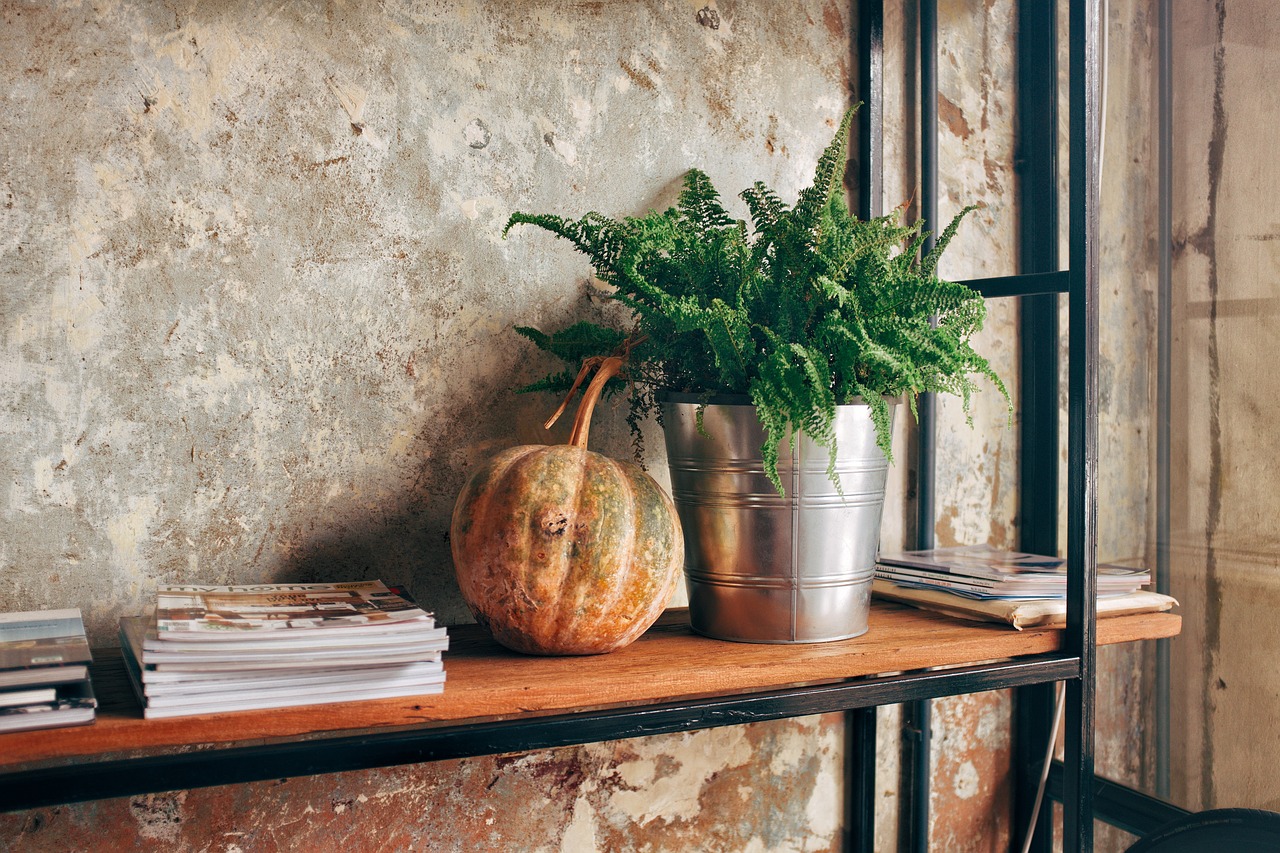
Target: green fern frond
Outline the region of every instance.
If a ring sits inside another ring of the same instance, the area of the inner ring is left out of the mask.
[[[822,153],[817,165],[813,184],[801,191],[794,209],[795,216],[801,228],[807,229],[817,226],[822,212],[830,199],[842,190],[843,178],[847,164],[847,142],[852,122],[857,106],[846,111],[833,139]]]
[[[939,259],[953,238],[962,220],[971,212],[979,208],[979,204],[971,204],[962,209],[951,221],[936,241],[934,246],[930,252],[920,263],[920,272],[924,275],[932,275],[936,269]]]
[[[802,432],[834,453],[836,405],[860,399],[869,404],[879,445],[892,460],[889,397],[905,395],[915,416],[915,395],[925,391],[958,395],[967,415],[979,380],[986,377],[1008,401],[1007,388],[970,342],[985,320],[986,305],[980,295],[965,286],[937,279],[936,263],[972,207],[965,208],[942,232],[933,250],[920,257],[926,235],[919,222],[904,223],[902,207],[866,221],[850,212],[842,188],[852,114],[849,110],[816,164],[814,180],[791,207],[760,181],[740,193],[752,224],[731,218],[710,178],[699,169],[686,173],[676,207],[615,221],[594,212],[574,221],[547,215],[513,214],[503,234],[516,224],[531,224],[564,238],[591,259],[596,275],[616,288],[612,298],[631,314],[626,332],[580,323],[552,336],[522,326],[516,330],[540,347],[563,357],[571,369],[534,385],[557,388],[571,384],[582,358],[615,350],[622,340],[630,338],[631,426],[638,436],[639,417],[656,409],[655,388],[700,394],[747,393],[754,403],[767,438],[762,453],[771,483],[784,491],[777,469],[779,448]],[[838,483],[832,454],[828,473]]]
[[[729,227],[737,227],[740,223],[731,217],[720,202],[720,197],[710,178],[700,170],[695,168],[689,170],[684,179],[683,188],[678,199],[678,207],[691,223],[705,231]]]

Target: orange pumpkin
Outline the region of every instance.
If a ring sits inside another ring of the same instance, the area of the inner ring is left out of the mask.
[[[452,551],[461,593],[475,616],[501,644],[519,652],[546,655],[582,655],[607,653],[633,642],[657,619],[679,580],[683,564],[683,538],[672,501],[649,475],[634,464],[614,460],[586,449],[591,412],[604,385],[622,366],[619,358],[604,361],[580,403],[569,444],[552,446],[519,446],[499,453],[474,473],[456,501],[451,528]]]

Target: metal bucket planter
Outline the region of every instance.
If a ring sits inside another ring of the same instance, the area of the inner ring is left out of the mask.
[[[717,398],[705,407],[700,433],[697,426],[697,397],[672,394],[661,405],[674,502],[684,530],[686,578],[692,627],[701,634],[725,640],[762,643],[809,643],[846,639],[866,632],[888,464],[877,444],[868,405],[840,406],[835,423],[838,453],[836,464],[844,495],[827,476],[829,451],[802,434],[794,449],[782,442],[778,469],[787,494],[780,497],[765,475],[761,453],[766,434],[748,398]]]

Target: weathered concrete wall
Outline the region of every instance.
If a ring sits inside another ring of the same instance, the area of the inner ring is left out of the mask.
[[[471,466],[503,445],[542,440],[540,423],[555,402],[511,393],[546,366],[510,331],[514,322],[555,325],[584,310],[588,266],[564,244],[527,230],[504,242],[499,230],[512,210],[632,214],[669,201],[684,170],[699,164],[732,196],[758,177],[794,197],[848,101],[850,18],[844,5],[827,0],[762,6],[727,2],[309,2],[282,4],[2,3],[0,10],[0,455],[7,480],[0,501],[0,609],[81,606],[95,641],[110,641],[117,617],[140,609],[158,582],[368,578],[405,583],[448,623],[468,618],[453,580],[445,533],[454,498]],[[0,838],[28,849],[374,849],[385,831],[391,847],[554,850],[694,849],[710,838],[724,849],[831,850],[840,838],[839,720],[820,719],[549,753],[49,809],[0,818]],[[599,450],[630,454],[623,418],[600,411],[592,439]],[[661,441],[649,443],[661,479]]]
[[[499,229],[513,210],[635,213],[666,200],[685,169],[699,163],[731,194],[761,177],[791,195],[805,182],[847,99],[849,21],[839,5],[818,3],[770,11],[727,8],[701,22],[688,2],[555,4],[403,3],[205,4],[180,13],[149,4],[61,5],[9,2],[3,7],[4,275],[5,498],[4,603],[81,605],[95,639],[109,637],[119,613],[140,608],[157,581],[369,577],[407,583],[448,622],[466,616],[454,586],[444,534],[454,498],[470,466],[498,446],[537,438],[549,401],[510,393],[542,367],[510,329],[515,322],[556,324],[581,311],[588,264],[550,237],[526,231],[504,243]],[[601,418],[600,448],[628,453],[618,419]]]
[[[1268,152],[1274,147],[1274,118],[1280,106],[1274,83],[1280,64],[1280,19],[1273,4],[1252,0],[1205,0],[1176,5],[1175,29],[1174,264],[1173,559],[1172,590],[1184,605],[1184,634],[1174,643],[1173,794],[1189,807],[1248,806],[1280,810],[1280,739],[1264,719],[1280,697],[1280,671],[1275,662],[1280,640],[1275,614],[1280,604],[1280,541],[1276,536],[1278,462],[1274,444],[1280,421],[1275,407],[1280,381],[1271,365],[1280,292],[1280,227],[1273,212],[1280,187],[1280,170]]]

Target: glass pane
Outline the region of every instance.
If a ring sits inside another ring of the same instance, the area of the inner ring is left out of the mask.
[[[1280,69],[1280,9],[1265,0],[1174,3],[1173,36],[1173,318],[1171,438],[1170,580],[1184,617],[1183,635],[1173,644],[1170,772],[1174,799],[1192,808],[1239,806],[1280,809],[1280,741],[1270,720],[1280,696],[1280,494],[1279,409],[1280,370],[1276,370],[1280,263],[1280,168],[1272,155],[1280,93],[1272,83]]]
[[[1172,2],[1171,270],[1166,294],[1160,285],[1158,150],[1158,2],[1110,0],[1106,126],[1103,150],[1099,560],[1135,555],[1156,569],[1162,516],[1168,519],[1167,559],[1161,559],[1170,594],[1179,600],[1183,633],[1169,644],[1169,688],[1158,682],[1155,646],[1099,650],[1098,773],[1155,792],[1190,810],[1225,807],[1280,808],[1280,742],[1271,719],[1280,702],[1280,410],[1280,323],[1280,167],[1272,153],[1280,101],[1280,6],[1266,0]],[[1161,369],[1157,341],[1161,305],[1170,315],[1169,366]],[[1157,406],[1162,379],[1169,385],[1167,414]],[[1160,723],[1168,726],[1167,755],[1156,734]],[[1122,838],[1103,844],[1097,849],[1123,849]]]

